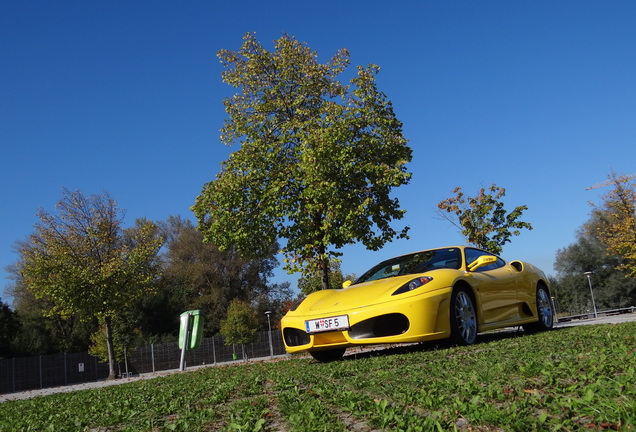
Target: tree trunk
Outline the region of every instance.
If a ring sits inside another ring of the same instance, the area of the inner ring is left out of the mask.
[[[323,290],[328,289],[330,289],[329,272],[329,260],[327,259],[321,259],[320,262],[319,267],[321,279],[322,288]]]
[[[109,361],[109,374],[108,379],[112,380],[116,378],[116,364],[114,348],[113,341],[112,326],[112,322],[110,317],[105,317],[106,338],[107,346]]]

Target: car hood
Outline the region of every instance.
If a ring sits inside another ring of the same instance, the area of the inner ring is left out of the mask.
[[[328,311],[335,314],[339,311],[365,307],[396,299],[392,295],[399,287],[417,277],[419,275],[406,275],[378,280],[352,285],[344,289],[319,291],[308,296],[299,309],[299,312],[313,312]],[[400,295],[409,295],[407,293]]]

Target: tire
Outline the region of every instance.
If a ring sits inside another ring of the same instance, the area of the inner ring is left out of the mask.
[[[326,363],[339,360],[343,357],[346,350],[346,348],[338,348],[334,349],[325,350],[317,351],[310,351],[310,355],[316,360],[323,363]]]
[[[544,285],[540,285],[537,287],[536,298],[536,304],[538,321],[534,323],[523,325],[524,331],[529,332],[533,332],[546,331],[552,329],[554,324],[554,311],[552,301],[548,289]]]
[[[477,317],[474,300],[469,290],[465,287],[455,288],[451,297],[450,323],[451,329],[451,343],[458,345],[470,345],[476,343],[478,328],[477,321]]]

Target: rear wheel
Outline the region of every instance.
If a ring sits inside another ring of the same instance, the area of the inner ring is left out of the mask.
[[[451,325],[451,341],[458,345],[470,345],[476,342],[477,334],[477,317],[473,299],[468,289],[464,287],[454,289],[451,299],[450,323]]]
[[[536,332],[549,330],[553,328],[554,320],[554,311],[552,302],[548,291],[546,287],[542,285],[537,286],[536,299],[538,322],[527,324],[523,326],[524,330],[528,332]]]
[[[318,351],[310,351],[310,355],[317,361],[325,363],[340,360],[343,356],[347,348],[337,348],[335,349],[324,350]]]

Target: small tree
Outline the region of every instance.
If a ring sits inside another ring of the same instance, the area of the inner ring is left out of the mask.
[[[220,332],[225,338],[225,344],[228,345],[252,343],[255,339],[256,333],[259,327],[259,322],[255,312],[248,304],[238,299],[234,299],[230,304],[226,319],[221,321],[221,327]]]
[[[253,34],[247,34],[239,52],[223,50],[218,54],[224,67],[223,81],[243,91],[223,101],[229,117],[221,131],[221,141],[226,144],[240,142],[241,149],[232,153],[215,180],[205,185],[193,208],[206,239],[225,250],[235,246],[245,255],[267,256],[271,244],[282,239],[285,267],[288,272],[320,273],[322,288],[329,288],[329,262],[341,254],[334,249],[360,241],[369,249],[376,250],[395,237],[406,237],[407,227],[397,233],[390,225],[390,221],[404,217],[398,201],[390,196],[392,189],[409,182],[410,176],[405,167],[412,157],[390,101],[378,90],[375,79],[378,66],[359,67],[356,75],[347,86],[336,79],[349,66],[349,52],[341,49],[326,65],[318,63],[316,53],[287,34],[275,42],[275,52],[266,51]]]
[[[619,258],[618,268],[626,271],[629,276],[636,277],[636,190],[634,184],[629,181],[634,176],[618,176],[613,172],[609,177],[613,188],[602,197],[602,202],[600,206],[594,206],[594,212],[599,221],[593,228],[592,232],[607,248],[608,254]]]
[[[157,235],[156,227],[151,223],[146,223],[136,229],[133,237],[124,240],[122,228],[122,214],[113,198],[108,194],[85,196],[80,191],[72,192],[65,189],[54,214],[41,209],[38,213],[39,222],[35,226],[35,232],[17,246],[22,258],[19,266],[24,285],[38,298],[46,298],[51,304],[50,315],[59,314],[64,318],[78,313],[87,318],[97,317],[104,326],[109,360],[109,379],[116,376],[112,321],[117,314],[127,309],[139,298],[153,289],[152,283],[158,272],[157,253],[163,242]]]
[[[526,228],[532,231],[532,224],[518,220],[528,206],[518,206],[509,214],[504,208],[504,204],[501,200],[505,195],[505,189],[492,184],[486,193],[486,188],[481,188],[479,194],[475,197],[466,197],[459,186],[452,191],[456,196],[439,202],[437,206],[442,217],[461,230],[462,235],[472,244],[497,255],[501,253],[504,245],[510,241],[510,236],[520,235],[520,229]]]

